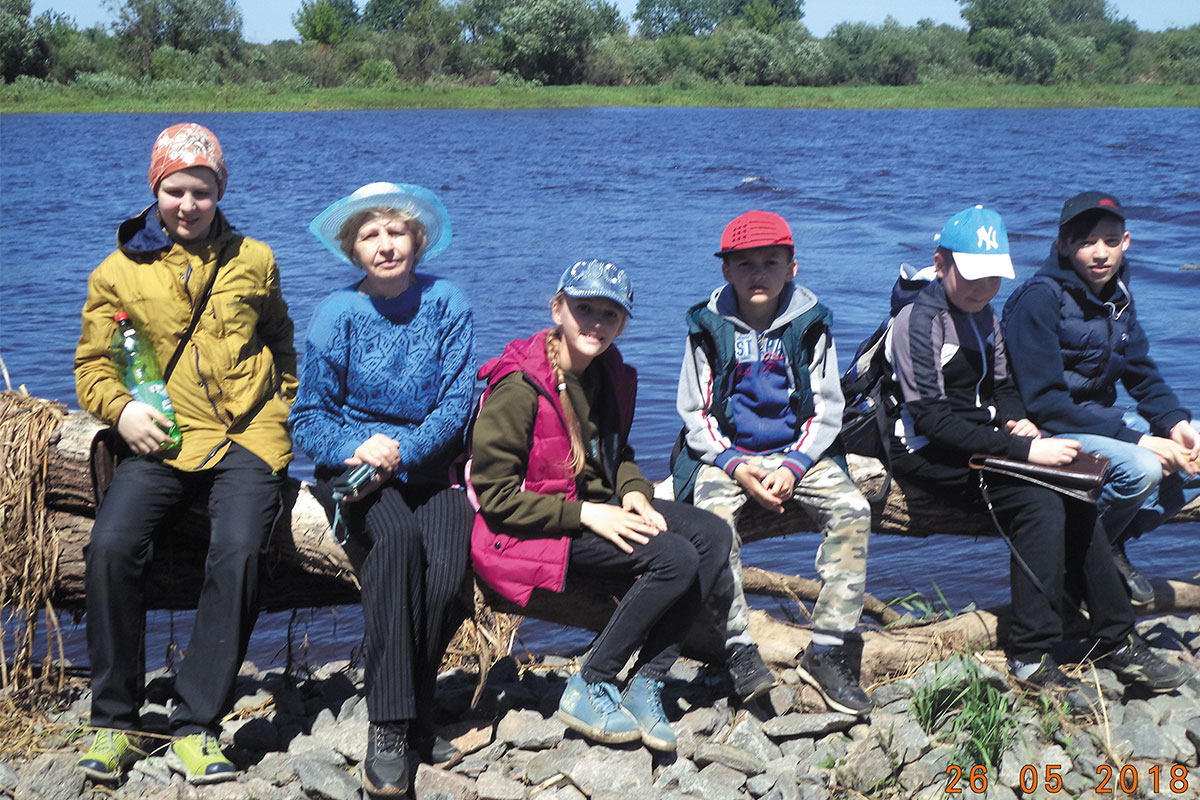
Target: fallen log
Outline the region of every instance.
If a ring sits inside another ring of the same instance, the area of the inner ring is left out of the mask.
[[[290,526],[275,530],[268,549],[262,604],[267,611],[358,602],[358,585],[350,556],[333,541],[325,514],[306,487],[292,480],[286,501]],[[77,610],[83,607],[83,548],[89,534],[95,507],[87,461],[91,440],[101,426],[89,415],[76,411],[67,416],[49,459],[46,502],[51,511],[49,525],[59,541],[58,572],[49,598],[57,609]],[[194,609],[200,586],[208,528],[202,508],[193,509],[160,537],[147,584],[147,601],[150,608]],[[627,586],[616,583],[573,580],[568,603],[556,593],[536,591],[528,607],[516,607],[482,585],[483,598],[493,611],[531,617],[563,625],[600,630]],[[946,506],[930,496],[903,493],[894,483],[885,501],[873,508],[873,529],[879,533],[925,536],[935,533],[995,535],[986,517]],[[958,642],[957,635],[981,640],[990,625],[969,620],[987,619],[984,611],[933,632],[880,632],[868,640],[866,654],[891,668],[912,656],[901,654],[890,637],[903,636],[908,643],[926,638],[926,652],[937,642]],[[755,612],[751,627],[769,662],[779,666],[793,663],[797,652],[808,643],[806,630]],[[749,503],[736,522],[745,541],[754,541],[815,528],[799,508],[774,516]],[[746,571],[746,590],[814,601],[819,582],[752,569]],[[1155,582],[1157,597],[1146,612],[1200,611],[1200,585],[1160,580]],[[884,478],[879,462],[851,457],[851,471],[856,482],[867,494],[876,491]],[[715,636],[690,638],[687,652],[699,657],[720,660],[723,648]],[[895,621],[894,613],[872,597],[871,612],[884,623]],[[1200,505],[1193,504],[1176,520],[1200,521]]]

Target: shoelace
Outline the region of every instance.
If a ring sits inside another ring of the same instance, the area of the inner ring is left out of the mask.
[[[599,711],[604,714],[615,712],[620,705],[620,698],[612,684],[606,683],[587,683],[587,693],[591,704]]]
[[[665,719],[665,712],[662,705],[661,692],[664,685],[663,681],[650,678],[642,678],[646,685],[646,695],[651,709],[657,716]]]
[[[211,755],[213,750],[218,750],[218,741],[207,732],[203,732],[201,735],[201,755],[206,756]]]
[[[405,739],[407,732],[396,725],[382,724],[375,726],[376,750],[381,753],[399,752]]]

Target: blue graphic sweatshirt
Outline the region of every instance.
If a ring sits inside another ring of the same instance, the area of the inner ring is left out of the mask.
[[[294,442],[320,465],[341,467],[359,445],[378,432],[398,441],[401,461],[395,477],[405,481],[416,475],[427,481],[445,482],[448,465],[462,449],[464,430],[471,410],[474,375],[474,317],[465,296],[451,281],[419,274],[411,287],[398,297],[383,299],[360,294],[354,284],[326,297],[315,313],[308,331],[298,394],[289,420]]]

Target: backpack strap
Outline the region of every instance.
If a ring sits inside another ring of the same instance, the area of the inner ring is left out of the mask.
[[[190,323],[177,345],[176,349],[163,372],[163,378],[164,384],[168,381],[183,352],[186,345],[196,328],[211,295],[217,277],[222,268],[231,261],[234,253],[238,249],[235,245],[237,236],[223,247],[211,276],[195,306]]]

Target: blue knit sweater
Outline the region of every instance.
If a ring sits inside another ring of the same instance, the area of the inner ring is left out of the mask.
[[[359,294],[354,284],[326,298],[315,312],[308,332],[298,394],[289,419],[294,442],[318,464],[341,467],[359,445],[378,432],[398,441],[401,461],[395,477],[403,480],[418,476],[426,480],[445,481],[446,467],[463,446],[463,433],[471,410],[474,378],[474,319],[466,297],[451,281],[418,274],[412,287],[396,298],[384,299]]]

